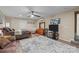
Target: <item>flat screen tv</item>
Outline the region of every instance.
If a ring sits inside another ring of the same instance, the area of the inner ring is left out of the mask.
[[[49,25],[49,30],[54,32],[58,32],[58,25]]]

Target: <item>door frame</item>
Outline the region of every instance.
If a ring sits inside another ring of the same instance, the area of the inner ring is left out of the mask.
[[[39,28],[41,28],[42,23],[44,26],[44,30],[45,28],[45,22],[41,22],[39,24]]]
[[[74,40],[76,40],[77,30],[77,14],[79,14],[79,11],[75,11],[74,16],[75,14],[74,18],[75,16],[75,22],[74,20],[75,26],[74,24],[75,28],[74,35]]]

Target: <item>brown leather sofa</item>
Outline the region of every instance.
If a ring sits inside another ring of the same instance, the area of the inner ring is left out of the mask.
[[[3,35],[10,35],[14,36],[14,30],[7,27],[5,27],[1,30],[3,31]]]
[[[16,40],[27,38],[31,37],[31,32],[27,31],[22,31],[22,34],[21,35],[15,35],[15,34],[15,30],[13,29],[7,28],[9,27],[4,27],[3,29],[2,27],[3,35],[9,35],[14,36],[14,34],[16,38]]]
[[[16,40],[18,40],[31,37],[31,32],[27,31],[22,31],[22,34],[20,35],[14,35],[16,36]]]
[[[9,42],[4,48],[0,48],[0,53],[16,53],[16,51],[17,43],[20,41],[15,41],[18,40],[31,37],[31,32],[27,31],[22,31],[22,34],[20,35],[16,35],[14,34],[14,30],[12,30],[9,28],[2,28],[4,29],[0,29],[1,30],[3,31],[3,35],[13,35],[11,36],[15,35],[16,39],[17,40]]]

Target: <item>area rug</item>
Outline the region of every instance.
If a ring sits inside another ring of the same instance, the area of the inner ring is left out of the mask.
[[[79,52],[79,48],[74,47],[64,43],[57,41],[54,40],[46,37],[44,36],[38,36],[34,37],[27,39],[20,40],[17,46],[16,52],[21,53],[78,53]]]

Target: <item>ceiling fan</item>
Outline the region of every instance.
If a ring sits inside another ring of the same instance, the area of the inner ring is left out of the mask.
[[[28,9],[30,12],[29,11],[27,16],[31,18],[43,18],[43,17],[39,15],[37,15],[41,13],[34,11],[33,10],[28,8]]]
[[[29,15],[33,18],[34,17],[42,17],[33,13],[37,13],[35,11],[31,11],[31,15]]]

